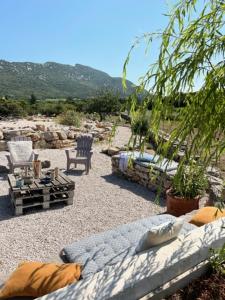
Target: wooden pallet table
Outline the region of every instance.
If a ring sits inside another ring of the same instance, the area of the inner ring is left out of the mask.
[[[65,203],[69,205],[73,204],[73,200],[75,187],[75,183],[67,176],[61,172],[59,172],[59,176],[54,180],[50,181],[49,183],[43,184],[40,179],[34,179],[33,184],[27,184],[21,187],[16,187],[16,178],[14,174],[8,174],[9,192],[11,200],[15,215],[22,215],[26,209],[35,208],[48,209],[58,203]]]

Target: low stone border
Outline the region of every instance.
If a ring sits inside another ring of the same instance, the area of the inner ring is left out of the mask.
[[[151,168],[141,165],[138,163],[134,161],[132,165],[122,172],[121,171],[119,167],[119,166],[120,154],[112,156],[112,172],[118,174],[116,175],[122,176],[129,180],[136,182],[146,187],[152,191],[153,192],[160,191],[161,194],[165,194],[165,191],[169,188],[171,184],[171,180],[175,174],[176,171],[164,172],[162,172],[153,168]]]
[[[112,172],[127,179],[138,183],[146,187],[153,192],[158,192],[162,195],[165,195],[166,190],[171,186],[173,176],[176,174],[176,170],[169,171],[163,172],[158,170],[153,167],[148,167],[140,164],[140,163],[133,161],[132,165],[122,172],[119,167],[120,154],[112,156]],[[207,192],[208,196],[205,196],[201,199],[204,199],[203,204],[212,205],[219,201],[223,200],[225,203],[225,187],[224,182],[220,175],[220,172],[215,168],[209,167],[206,174],[208,179],[209,185]]]

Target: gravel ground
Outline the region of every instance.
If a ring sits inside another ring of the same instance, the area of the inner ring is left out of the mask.
[[[92,163],[92,169],[88,175],[83,174],[82,170],[83,166],[78,170],[70,172],[70,178],[75,181],[76,185],[74,201],[73,205],[61,207],[61,208],[35,212],[18,217],[13,217],[8,194],[7,174],[0,172],[0,246],[1,250],[0,263],[0,280],[4,280],[7,275],[16,267],[19,262],[26,260],[51,261],[58,260],[58,253],[64,246],[74,241],[98,232],[113,228],[118,225],[165,211],[165,207],[157,205],[154,201],[155,195],[140,185],[125,180],[117,177],[111,174],[111,159],[105,155],[100,153],[102,146],[98,144],[94,146],[94,153]],[[64,150],[39,150],[40,159],[50,159],[53,167],[57,166],[64,169],[66,165],[66,159]],[[127,142],[130,133],[128,128],[122,126],[118,131],[115,141],[115,145],[121,145]],[[6,165],[5,152],[0,152],[0,163],[2,171]]]

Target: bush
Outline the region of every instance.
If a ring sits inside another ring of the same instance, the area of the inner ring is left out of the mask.
[[[184,166],[178,170],[178,171],[174,177],[172,183],[172,194],[176,196],[183,197],[191,199],[195,198],[195,197],[203,194],[208,185],[208,183],[207,179],[205,175],[204,168],[201,167],[203,166],[199,166],[195,163],[193,163],[188,166]]]
[[[81,116],[76,112],[72,110],[69,110],[63,113],[59,116],[59,123],[63,125],[71,126],[80,127]]]
[[[16,117],[23,117],[27,114],[26,111],[26,106],[24,102],[13,100],[0,100],[0,115],[5,117],[9,116]]]
[[[150,124],[150,116],[148,113],[139,111],[136,111],[132,117],[131,122],[131,128],[132,132],[134,135],[138,135],[141,137],[146,136],[148,132]]]

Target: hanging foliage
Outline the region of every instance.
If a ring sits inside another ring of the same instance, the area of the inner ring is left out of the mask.
[[[152,42],[157,39],[160,43],[160,48],[157,60],[152,64],[147,72],[141,79],[138,91],[143,90],[147,90],[151,96],[151,105],[152,109],[150,123],[150,129],[157,137],[161,123],[168,118],[169,115],[179,101],[181,93],[189,94],[182,101],[182,109],[179,109],[178,115],[179,121],[175,129],[171,132],[171,136],[168,143],[161,145],[161,152],[168,156],[168,152],[174,140],[178,141],[174,156],[185,140],[189,140],[189,147],[187,148],[184,160],[188,160],[192,157],[198,156],[200,160],[206,167],[213,158],[217,160],[225,148],[225,141],[224,137],[225,127],[225,37],[224,33],[225,27],[225,2],[217,0],[200,1],[194,0],[188,0],[184,1],[180,0],[177,4],[168,14],[169,21],[167,27],[161,32],[146,34],[138,39],[134,45],[132,46],[124,65],[124,85],[125,87],[126,71],[131,55],[137,43],[147,39],[147,47],[150,47]],[[143,105],[147,108],[146,101]]]

